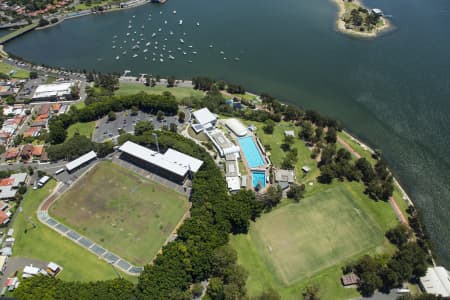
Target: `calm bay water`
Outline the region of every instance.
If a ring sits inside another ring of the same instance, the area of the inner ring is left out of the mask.
[[[439,262],[450,268],[450,21],[450,2],[446,0],[396,0],[366,1],[367,6],[379,7],[391,16],[395,29],[374,40],[360,40],[343,35],[333,30],[337,10],[334,4],[326,0],[309,1],[303,0],[270,1],[266,0],[229,1],[193,0],[189,1],[171,0],[162,6],[150,5],[100,16],[91,16],[70,20],[50,29],[31,33],[8,44],[6,50],[34,62],[71,68],[121,72],[125,69],[153,74],[174,75],[178,78],[190,78],[196,75],[205,75],[242,84],[252,91],[270,93],[285,101],[312,108],[341,120],[347,128],[372,146],[381,149],[397,177],[418,206],[423,210],[426,224],[432,236]],[[150,48],[147,54],[142,53],[143,41],[137,58],[132,58],[133,51],[122,54],[126,47],[130,48],[133,35],[137,41],[141,32],[148,42],[159,41],[159,50]],[[165,63],[151,61],[153,51],[159,56],[162,44],[166,44],[176,58],[172,61],[164,57]],[[167,39],[150,37],[160,26]],[[111,47],[114,34],[118,36],[116,43],[116,50]],[[182,46],[186,55],[175,49]],[[179,44],[179,38],[186,40],[184,45]],[[179,18],[184,20],[183,26],[178,25]],[[133,28],[127,28],[131,19]],[[168,35],[169,30],[174,32],[173,36]],[[152,13],[152,21],[147,20]]]

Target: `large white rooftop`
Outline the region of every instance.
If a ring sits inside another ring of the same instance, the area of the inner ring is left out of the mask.
[[[204,162],[193,157],[180,152],[172,149],[168,149],[164,155],[165,159],[174,163],[183,165],[189,169],[193,172],[197,172],[199,170],[203,163]]]
[[[241,184],[240,178],[236,176],[237,177],[226,177],[226,180],[228,188],[231,191],[235,191],[240,190]]]
[[[97,157],[95,152],[93,151],[91,151],[87,153],[70,162],[66,164],[66,168],[69,172],[73,170],[87,162]]]
[[[429,267],[427,270],[426,275],[420,278],[420,281],[423,287],[428,294],[439,295],[446,297],[450,297],[450,275],[448,271],[443,267],[440,266],[436,267]]]
[[[42,98],[64,96],[69,95],[71,92],[71,88],[73,84],[72,82],[65,82],[61,83],[43,84],[37,87],[33,95],[33,98]]]
[[[193,112],[193,114],[198,123],[203,126],[204,125],[215,122],[217,119],[217,118],[214,114],[210,112],[208,108],[203,108],[199,110]]]
[[[145,147],[137,144],[130,141],[126,141],[119,149],[119,150],[135,157],[169,171],[177,175],[181,176],[185,176],[189,170],[189,167],[192,172],[197,172],[203,163],[202,161],[172,149],[167,150],[165,154],[161,154]]]
[[[226,119],[225,122],[226,126],[231,130],[238,136],[241,137],[247,135],[248,132],[247,129],[244,124],[243,124],[238,120],[234,118],[229,118],[231,119]]]

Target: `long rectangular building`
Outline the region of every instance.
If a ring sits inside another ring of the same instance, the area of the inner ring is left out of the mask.
[[[130,141],[126,141],[119,149],[122,153],[121,158],[128,161],[168,179],[175,182],[182,184],[186,179],[190,173],[194,173],[198,171],[204,162],[188,155],[172,149],[168,149],[164,154],[159,153]]]
[[[93,151],[91,151],[87,153],[70,162],[66,164],[66,168],[69,173],[77,169],[83,165],[89,162],[97,157],[96,153]]]

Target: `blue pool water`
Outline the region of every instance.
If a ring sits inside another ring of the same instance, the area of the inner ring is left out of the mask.
[[[249,167],[252,168],[263,166],[265,163],[263,158],[258,150],[258,148],[255,142],[251,136],[247,136],[247,137],[240,138],[238,139],[239,143]]]
[[[255,187],[259,184],[261,184],[261,187],[264,188],[265,188],[266,184],[266,177],[265,172],[255,171],[253,171],[252,174],[252,183],[253,187]]]

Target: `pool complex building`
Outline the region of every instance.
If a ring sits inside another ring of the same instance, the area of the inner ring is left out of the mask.
[[[251,136],[247,136],[238,139],[238,141],[248,166],[251,170],[252,176],[252,185],[255,189],[259,184],[261,189],[266,187],[266,174],[265,170],[252,170],[258,168],[265,168],[266,162],[259,149],[253,137]]]

